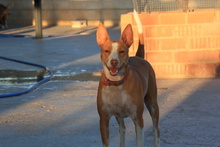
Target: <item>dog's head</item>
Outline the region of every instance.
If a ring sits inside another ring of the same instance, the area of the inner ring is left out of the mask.
[[[104,69],[105,74],[108,76],[121,76],[124,74],[125,68],[126,66],[127,68],[128,60],[128,55],[129,47],[132,45],[133,41],[133,33],[131,24],[127,25],[122,34],[120,40],[116,41],[114,41],[110,40],[110,38],[106,29],[103,24],[100,23],[98,27],[96,36],[97,42],[101,49],[101,59]]]

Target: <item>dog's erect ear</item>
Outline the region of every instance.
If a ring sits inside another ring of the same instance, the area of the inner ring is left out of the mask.
[[[121,36],[121,40],[129,47],[133,44],[133,33],[131,24],[128,24],[124,30]]]
[[[102,23],[100,23],[97,30],[96,37],[97,42],[99,46],[103,45],[104,43],[110,39],[108,33],[106,29]]]

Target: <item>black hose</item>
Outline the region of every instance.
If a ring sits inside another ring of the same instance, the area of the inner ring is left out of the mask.
[[[12,93],[0,95],[0,98],[11,97],[20,95],[28,93],[32,91],[44,83],[48,81],[52,78],[53,74],[53,72],[48,68],[42,65],[29,62],[18,60],[5,57],[0,56],[0,60],[1,59],[7,60],[20,63],[29,65],[38,67],[42,68],[47,71],[49,71],[50,76],[38,82],[29,88],[23,91]]]

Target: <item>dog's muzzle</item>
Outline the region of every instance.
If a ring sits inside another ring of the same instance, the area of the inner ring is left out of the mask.
[[[116,76],[125,66],[124,62],[119,68],[117,68],[113,66],[114,67],[108,67],[106,64],[106,66],[109,71],[111,75],[112,76]]]

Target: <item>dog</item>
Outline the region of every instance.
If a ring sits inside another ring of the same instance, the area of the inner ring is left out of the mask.
[[[5,6],[2,4],[0,4],[0,23],[2,27],[2,29],[7,28],[8,27],[7,22],[7,16],[9,15],[8,8],[9,7],[13,6],[13,2],[9,2],[7,6]]]
[[[149,62],[143,59],[143,50],[144,50],[143,39],[139,38],[139,45],[137,53],[135,57],[129,57],[128,52],[129,52],[129,48],[133,43],[133,35],[132,26],[129,24],[127,25],[122,34],[120,40],[116,41],[111,41],[106,29],[102,23],[100,23],[97,30],[96,35],[97,44],[100,46],[100,55],[101,61],[103,65],[103,71],[99,83],[97,95],[97,106],[98,112],[100,119],[100,130],[102,141],[103,147],[109,147],[109,121],[112,116],[115,116],[117,121],[119,125],[120,139],[120,147],[125,147],[125,126],[123,118],[128,117],[132,119],[135,126],[136,136],[136,147],[143,147],[144,135],[143,129],[144,125],[143,114],[145,104],[151,116],[153,122],[154,132],[154,147],[159,147],[159,138],[160,134],[158,126],[159,120],[159,109],[157,101],[157,90],[155,74],[153,69]],[[138,35],[143,37],[143,33]],[[141,53],[142,55],[137,55]]]

